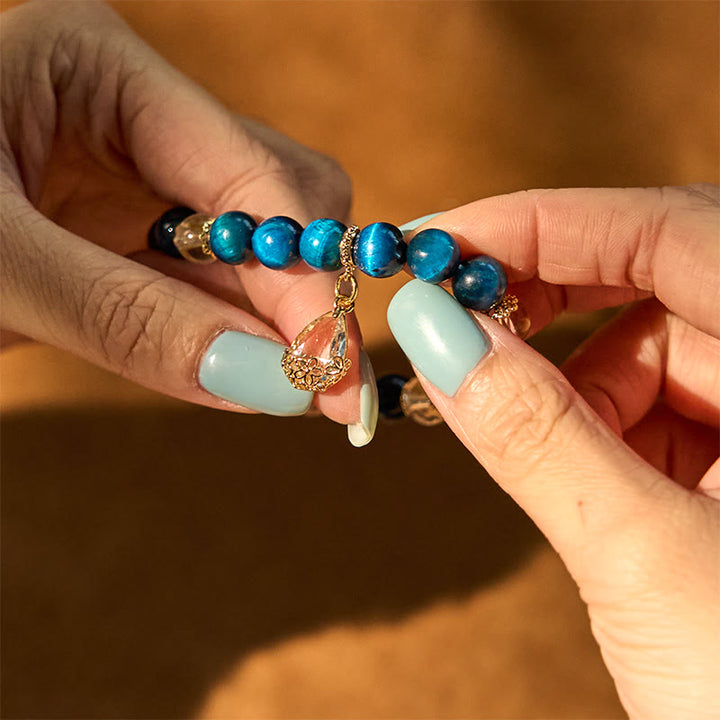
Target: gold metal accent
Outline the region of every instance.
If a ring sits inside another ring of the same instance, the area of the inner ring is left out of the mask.
[[[283,354],[281,364],[283,370],[293,386],[298,389],[314,392],[323,392],[337,383],[344,377],[352,364],[350,359],[334,355],[327,364],[321,362],[317,357],[306,355],[293,355],[288,347]]]
[[[487,314],[492,318],[497,320],[508,317],[519,308],[519,303],[518,298],[514,295],[510,294],[506,294],[496,303],[488,309]]]
[[[442,417],[425,392],[417,378],[413,377],[403,385],[400,395],[400,406],[405,416],[410,418],[418,424],[428,427],[436,426],[444,422]]]
[[[355,225],[351,225],[343,234],[340,244],[340,255],[341,263],[343,268],[336,281],[335,286],[335,292],[334,311],[336,315],[343,314],[347,314],[353,311],[358,292],[358,285],[354,275],[355,265],[352,256],[352,246],[359,231],[359,227]],[[346,282],[350,287],[349,294],[344,292],[342,288]]]
[[[335,284],[335,292],[334,311],[339,314],[340,313],[346,314],[353,311],[356,298],[358,294],[358,284],[356,279],[353,274],[346,275],[345,273],[341,273],[338,277]],[[350,288],[349,294],[343,292],[342,287],[344,283],[349,284]]]
[[[510,294],[505,296],[488,310],[487,314],[523,340],[529,335],[531,324],[530,317],[515,295]]]
[[[209,245],[210,230],[215,219],[216,218],[210,218],[203,223],[201,232],[199,238],[201,241],[201,247],[204,254],[214,260],[218,259]]]
[[[352,245],[359,232],[359,226],[353,225],[348,227],[342,237],[340,244],[340,255],[341,263],[345,272],[349,269],[354,270],[355,266],[352,256]]]
[[[291,383],[295,388],[315,392],[323,392],[337,383],[347,374],[352,362],[347,356],[347,324],[345,316],[354,311],[354,306],[358,293],[358,284],[354,274],[355,267],[352,257],[352,245],[359,231],[358,226],[350,226],[343,234],[340,244],[340,255],[342,270],[336,280],[333,310],[317,318],[307,325],[284,352],[281,361],[281,367]],[[335,327],[335,332],[345,333],[343,354],[333,354],[328,358],[321,358],[303,353],[299,349],[320,321],[330,321],[334,318],[342,321],[340,325]]]

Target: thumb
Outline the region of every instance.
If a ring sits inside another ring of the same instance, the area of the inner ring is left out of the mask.
[[[627,541],[626,531],[640,533],[643,517],[649,524],[674,490],[661,474],[642,460],[606,426],[556,368],[509,331],[483,315],[474,319],[453,297],[440,287],[413,280],[395,294],[388,311],[388,321],[394,336],[419,373],[424,388],[449,425],[489,474],[520,504],[556,548],[579,584],[587,570],[602,572],[590,555],[604,553],[614,569],[618,554],[608,550],[608,540]]]
[[[106,250],[53,224],[29,205],[24,197],[6,191],[0,199],[4,222],[3,261],[0,265],[0,297],[4,328],[73,352],[88,360],[157,391],[191,402],[238,411],[249,410],[278,415],[301,415],[310,407],[313,394],[293,388],[279,365],[285,344],[277,333],[256,317],[199,289]]]

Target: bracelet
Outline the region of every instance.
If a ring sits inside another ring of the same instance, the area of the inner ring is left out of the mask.
[[[336,220],[327,218],[314,220],[304,228],[293,219],[285,216],[272,217],[258,224],[249,214],[239,211],[226,212],[214,218],[186,207],[175,207],[165,212],[151,227],[148,236],[149,246],[170,256],[201,264],[218,261],[233,265],[245,263],[253,256],[266,267],[279,270],[291,268],[302,260],[312,268],[322,271],[338,271],[333,308],[308,324],[285,351],[282,357],[282,369],[294,387],[313,392],[324,392],[345,376],[351,364],[347,354],[347,315],[353,311],[358,291],[355,268],[374,278],[392,277],[406,265],[417,279],[437,285],[449,280],[456,300],[469,309],[480,311],[497,320],[522,338],[526,337],[530,327],[529,317],[520,306],[517,297],[507,293],[507,277],[502,265],[489,255],[478,255],[462,260],[459,245],[447,231],[432,228],[420,231],[406,244],[399,228],[387,222],[374,222],[361,230],[355,225],[348,227]],[[438,424],[442,420],[417,380],[390,374],[378,380],[380,412],[387,417],[409,416],[424,425]]]

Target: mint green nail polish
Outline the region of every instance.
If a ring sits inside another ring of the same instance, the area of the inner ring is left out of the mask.
[[[434,218],[438,216],[443,214],[443,212],[438,212],[429,214],[411,221],[399,226],[400,231],[405,235],[413,231],[417,228]]]
[[[394,296],[389,306],[387,315],[390,328],[399,345],[419,372],[447,396],[453,396],[467,375],[489,351],[491,345],[486,335],[461,305],[441,287],[413,279],[401,288]]]
[[[285,347],[277,342],[245,333],[234,331],[226,331],[217,337],[209,347],[201,362],[199,370],[199,381],[203,388],[214,395],[247,408],[272,415],[285,416],[301,415],[307,411],[311,404],[313,396],[311,392],[296,389],[290,383],[281,368],[281,360]]]

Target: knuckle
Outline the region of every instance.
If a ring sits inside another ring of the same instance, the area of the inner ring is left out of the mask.
[[[261,179],[274,178],[284,181],[294,181],[295,177],[293,172],[288,164],[272,149],[262,143],[258,143],[255,147],[253,153],[253,160],[249,167],[253,168],[249,171],[250,180],[255,179]]]
[[[720,209],[720,186],[707,182],[688,185],[682,189],[692,201],[698,202],[700,206],[705,208],[709,207],[715,210]]]
[[[316,151],[305,148],[294,167],[295,179],[305,198],[313,209],[321,213],[329,212],[335,216],[342,217],[348,214],[352,195],[352,186],[351,179],[338,160],[330,156]]]
[[[299,170],[303,192],[304,199],[313,213],[319,216],[328,216],[340,219],[345,219],[349,216],[352,198],[352,184],[348,175],[339,163],[332,158],[322,155],[315,155],[312,163]]]
[[[624,260],[624,283],[646,291],[653,291],[657,251],[664,239],[670,236],[673,231],[672,205],[669,199],[673,192],[672,188],[649,188],[645,190],[645,210],[638,219],[629,238],[629,249]],[[622,212],[614,211],[617,222],[613,223],[606,239],[606,248],[610,249],[615,235],[624,222]]]
[[[165,286],[169,281],[163,278],[157,280],[117,279],[112,273],[91,283],[82,300],[82,306],[79,310],[81,331],[86,342],[99,349],[106,363],[122,376],[131,378],[163,364],[168,349],[174,345],[175,324],[172,320],[176,300]]]
[[[705,272],[696,262],[697,245],[688,242],[688,235],[700,237],[716,235],[720,200],[717,186],[708,183],[682,187],[665,187],[649,189],[651,206],[637,226],[636,234],[632,245],[634,249],[627,263],[627,281],[643,290],[654,291],[659,275],[656,268],[664,266],[664,261],[670,252],[681,262],[688,262],[692,272]],[[704,281],[698,277],[699,283]]]
[[[349,175],[345,170],[339,161],[332,157],[325,155],[318,155],[318,174],[329,190],[338,196],[343,197],[349,197],[352,193],[352,183]]]
[[[238,172],[226,183],[221,191],[211,204],[217,213],[229,207],[246,203],[250,195],[257,192],[259,186],[266,187],[270,184],[285,188],[294,194],[297,190],[299,183],[295,174],[289,166],[276,154],[269,148],[261,143],[253,143],[249,146],[246,166]]]

